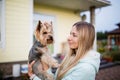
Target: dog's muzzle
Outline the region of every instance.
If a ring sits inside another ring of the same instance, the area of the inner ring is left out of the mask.
[[[47,40],[47,42],[48,44],[53,43],[54,39],[53,40],[53,36],[49,36]]]

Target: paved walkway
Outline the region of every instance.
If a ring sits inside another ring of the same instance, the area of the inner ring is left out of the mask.
[[[96,80],[120,80],[120,65],[115,65],[117,66],[114,66],[107,68],[99,70],[99,71],[96,77]]]

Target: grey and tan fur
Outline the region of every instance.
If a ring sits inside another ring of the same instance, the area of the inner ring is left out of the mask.
[[[47,46],[50,44],[53,44],[54,41],[53,36],[53,31],[52,22],[50,23],[46,23],[48,22],[43,23],[40,21],[39,21],[35,31],[35,36],[36,40],[31,49],[29,53],[29,58],[28,56],[29,60],[29,64],[30,63],[34,60],[35,60],[35,62],[33,66],[33,72],[42,80],[54,80],[53,77],[54,76],[48,73],[46,72],[48,71],[44,70],[44,66],[43,68],[44,64],[43,63],[47,64],[49,68],[50,67],[58,67],[58,65],[57,61],[50,56],[49,53]]]

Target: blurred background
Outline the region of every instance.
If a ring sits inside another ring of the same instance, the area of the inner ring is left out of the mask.
[[[118,0],[47,0],[49,1],[43,0],[0,0],[0,80],[28,80],[27,69],[28,69],[27,64],[29,51],[34,42],[35,38],[34,37],[34,31],[36,27],[38,20],[40,20],[43,22],[48,21],[48,22],[52,21],[53,23],[54,38],[55,40],[54,44],[49,46],[50,52],[51,52],[51,56],[57,59],[60,63],[69,49],[69,47],[67,43],[67,38],[73,24],[78,21],[86,21],[91,23],[95,26],[96,32],[96,38],[94,44],[94,49],[101,53],[101,60],[100,69],[97,75],[96,76],[96,80],[120,80],[120,27],[120,6],[119,8],[120,1]]]

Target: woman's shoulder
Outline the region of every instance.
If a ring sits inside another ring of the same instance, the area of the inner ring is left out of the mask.
[[[94,71],[95,69],[94,68],[91,64],[87,63],[78,63],[77,65],[72,68],[68,71],[68,74],[75,72],[77,73],[78,72],[85,71],[83,72],[88,71],[86,72],[90,71]]]
[[[89,50],[86,54],[86,55],[82,57],[79,61],[80,62],[88,61],[89,62],[88,60],[91,60],[89,61],[96,59],[100,59],[100,53],[94,50]]]
[[[75,66],[75,69],[83,69],[81,68],[85,69],[88,68],[86,69],[94,68],[94,66],[90,63],[77,63],[79,64]]]
[[[75,66],[73,66],[75,67],[68,71],[68,73],[63,77],[65,78],[61,80],[68,80],[68,79],[71,80],[77,80],[75,79],[80,80],[93,80],[96,73],[94,68],[91,64],[85,63],[81,63],[79,64]],[[89,78],[92,77],[92,79],[88,79],[89,76]],[[87,78],[86,76],[87,74]],[[71,79],[69,79],[69,78],[70,78]]]
[[[93,56],[100,56],[100,53],[95,50],[91,49],[93,50],[89,50],[87,54]]]
[[[80,62],[75,66],[73,67],[75,71],[77,69],[88,68],[93,68],[93,65],[91,63],[85,62]]]

